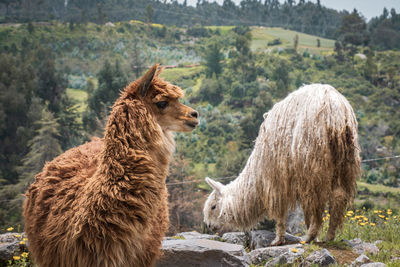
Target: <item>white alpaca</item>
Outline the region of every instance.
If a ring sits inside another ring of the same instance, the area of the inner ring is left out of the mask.
[[[235,180],[225,186],[206,177],[207,183],[214,189],[205,203],[204,212],[204,220],[207,225],[217,227],[226,226],[243,229],[250,229],[267,216],[277,221],[276,229],[277,235],[272,245],[283,245],[286,226],[287,209],[294,209],[298,203],[303,210],[308,231],[304,241],[310,242],[315,239],[321,227],[323,212],[328,203],[331,215],[327,239],[332,240],[335,236],[336,229],[342,225],[346,206],[353,201],[356,190],[356,180],[360,172],[360,165],[357,122],[351,105],[339,92],[329,85],[314,84],[305,86],[288,95],[285,99],[278,103],[265,115],[253,150],[243,170]]]

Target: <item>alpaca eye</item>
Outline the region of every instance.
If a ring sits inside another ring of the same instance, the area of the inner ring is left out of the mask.
[[[157,107],[161,109],[165,109],[168,105],[168,102],[166,101],[163,101],[155,103]]]
[[[216,205],[213,205],[211,208],[213,211],[216,207]]]

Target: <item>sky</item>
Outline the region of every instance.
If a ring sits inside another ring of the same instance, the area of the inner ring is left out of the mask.
[[[395,8],[398,14],[400,11],[400,0],[340,0],[320,0],[321,4],[324,6],[338,10],[347,10],[350,12],[355,8],[368,20],[373,17],[381,15],[384,7],[385,7],[390,11],[391,8]],[[197,0],[187,0],[188,5],[196,5]],[[220,4],[222,4],[224,0],[215,0]],[[237,4],[239,4],[241,0],[232,0]],[[184,0],[178,0],[181,4]],[[316,0],[306,0],[309,1],[316,2]],[[284,2],[284,0],[280,0],[280,2]],[[207,1],[212,2],[212,0]],[[295,1],[298,2],[298,0]]]

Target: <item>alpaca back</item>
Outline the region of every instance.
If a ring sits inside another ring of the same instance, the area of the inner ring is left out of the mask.
[[[352,108],[346,99],[337,91],[329,85],[314,84],[303,87],[292,93],[282,101],[276,104],[268,113],[260,129],[260,133],[255,145],[261,147],[261,154],[263,165],[261,166],[264,179],[263,188],[267,197],[264,202],[272,218],[276,217],[288,208],[295,208],[297,201],[301,202],[306,206],[313,205],[313,202],[327,203],[334,185],[341,185],[349,195],[354,195],[356,186],[355,182],[359,172],[360,159],[358,154],[359,150],[357,135],[357,122]]]

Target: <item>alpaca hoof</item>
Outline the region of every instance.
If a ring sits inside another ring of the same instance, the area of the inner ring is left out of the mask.
[[[270,245],[271,246],[280,246],[285,244],[285,238],[283,237],[276,237],[272,242]]]
[[[331,235],[328,233],[326,238],[325,239],[326,242],[333,241],[335,237],[335,235]]]

